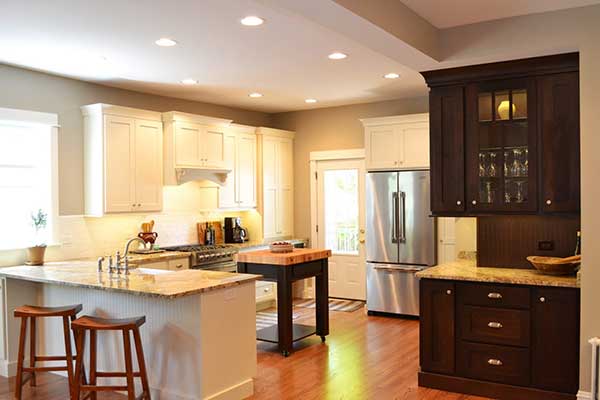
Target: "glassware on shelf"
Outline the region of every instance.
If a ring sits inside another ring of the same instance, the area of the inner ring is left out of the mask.
[[[481,152],[479,154],[479,176],[481,177],[485,177],[486,175],[486,168],[485,157],[485,153]]]
[[[521,163],[520,170],[520,175],[524,177],[528,177],[528,149],[526,148],[522,150],[521,155],[521,160],[520,165]]]
[[[511,202],[511,198],[509,190],[508,190],[508,182],[506,182],[506,186],[507,186],[505,189],[504,198],[505,203],[509,203]]]
[[[509,176],[510,154],[512,153],[508,151],[504,151],[504,160],[503,167],[504,175],[505,177]]]
[[[523,185],[524,181],[518,180],[520,181],[516,181],[517,189],[516,197],[516,201],[521,204],[524,200],[524,196]]]
[[[496,157],[497,156],[496,152],[491,152],[489,156],[490,156],[490,160],[488,172],[488,176],[492,177],[496,177],[497,176]]]
[[[521,168],[521,164],[520,159],[522,151],[521,149],[516,148],[512,150],[513,154],[513,161],[511,165],[510,172],[510,176],[515,177],[516,177],[520,176]]]
[[[492,188],[492,183],[491,181],[487,181],[485,185],[485,191],[486,195],[485,200],[486,203],[490,204],[494,202],[494,198],[495,192]]]

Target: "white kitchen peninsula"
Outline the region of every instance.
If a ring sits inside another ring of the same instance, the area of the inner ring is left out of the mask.
[[[0,303],[5,320],[0,329],[5,342],[1,353],[2,375],[14,375],[16,361],[19,323],[12,315],[12,310],[19,305],[28,304],[51,306],[83,303],[83,311],[80,315],[94,315],[110,318],[122,318],[145,315],[147,320],[141,331],[151,390],[155,399],[191,400],[196,399],[241,399],[253,394],[253,378],[256,373],[255,310],[255,275],[193,270],[175,272],[140,269],[134,270],[126,277],[113,274],[112,279],[107,272],[98,273],[95,262],[71,262],[49,263],[42,267],[22,266],[0,269],[0,281],[3,291]],[[122,341],[116,332],[98,336],[98,369],[105,371],[124,370]],[[38,344],[40,353],[51,355],[65,354],[60,319],[39,319]]]

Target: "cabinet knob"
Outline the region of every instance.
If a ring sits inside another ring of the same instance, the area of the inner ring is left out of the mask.
[[[539,300],[540,302],[544,303],[546,301],[545,297],[540,297]]]
[[[141,203],[138,203],[137,206],[140,207],[141,207]]]
[[[270,289],[269,288],[265,288],[262,290],[266,293],[270,291]]]
[[[394,165],[397,165],[398,163],[398,161],[394,161]]]
[[[501,360],[497,359],[489,359],[488,362],[489,365],[496,366],[502,366],[503,364]]]
[[[457,202],[456,200],[456,204],[460,206],[462,203],[459,199]]]
[[[132,203],[132,207],[136,207],[136,206],[135,202],[133,205]]]
[[[488,293],[488,298],[493,299],[502,299],[502,295],[499,293],[495,292],[492,292]]]
[[[447,295],[451,295],[452,294],[452,290],[448,289],[446,292]]]
[[[500,329],[504,326],[499,322],[492,321],[487,324],[489,328],[498,329]]]
[[[549,199],[546,200],[546,205],[551,205],[552,203],[553,202]]]
[[[476,205],[477,203],[477,201],[476,200],[472,200],[471,204],[472,202],[472,205]]]

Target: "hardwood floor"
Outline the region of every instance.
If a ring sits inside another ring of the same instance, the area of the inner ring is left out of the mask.
[[[383,317],[368,317],[363,309],[351,313],[339,312],[330,312],[330,335],[324,345],[317,336],[296,344],[294,353],[288,358],[282,357],[271,344],[258,342],[258,373],[255,383],[255,393],[251,400],[317,399],[336,400],[372,399],[384,400],[484,400],[484,398],[444,392],[417,387],[418,351],[418,321]],[[25,387],[23,399],[49,400],[68,399],[67,385],[64,378],[48,374],[40,374],[38,388]],[[0,400],[13,400],[8,380],[0,378]],[[295,308],[294,312],[300,314],[298,321],[311,324],[313,309]],[[98,399],[124,399],[120,395],[99,393]]]

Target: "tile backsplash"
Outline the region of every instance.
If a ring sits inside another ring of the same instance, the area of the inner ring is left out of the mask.
[[[52,261],[96,257],[114,253],[118,250],[123,251],[126,241],[138,234],[142,222],[155,221],[154,231],[159,234],[156,244],[163,246],[198,243],[196,226],[198,222],[213,221],[222,221],[227,216],[238,216],[242,218],[242,224],[248,229],[250,240],[262,239],[262,218],[256,210],[223,212],[209,210],[216,209],[215,199],[211,197],[211,187],[204,188],[200,183],[190,183],[174,187],[165,187],[162,213],[109,215],[100,218],[77,215],[73,216],[59,216],[56,221],[56,245],[48,246],[46,253],[46,261]],[[26,249],[0,251],[0,267],[23,264],[26,260]]]

